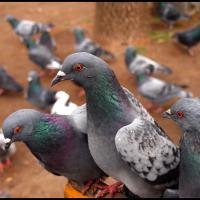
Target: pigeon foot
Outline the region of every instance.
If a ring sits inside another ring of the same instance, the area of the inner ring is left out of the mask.
[[[95,196],[95,198],[99,198],[103,197],[107,194],[109,194],[109,198],[112,198],[113,197],[115,193],[123,191],[122,190],[123,183],[119,182],[116,183],[112,185],[108,186],[107,186],[100,192]]]
[[[79,99],[80,97],[84,97],[85,96],[85,92],[82,88],[81,90],[78,94]]]

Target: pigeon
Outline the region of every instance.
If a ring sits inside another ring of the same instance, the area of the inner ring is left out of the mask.
[[[6,141],[2,132],[2,130],[0,130],[0,172],[3,171],[3,170],[11,165],[11,161],[10,159],[16,152],[16,148],[15,144],[12,144],[8,150],[5,149],[6,143]]]
[[[146,75],[149,72],[145,73],[141,72],[143,70],[137,70],[136,73],[136,84],[139,94],[149,100],[152,104],[152,105],[150,109],[154,108],[156,112],[160,112],[162,110],[161,106],[166,102],[171,99],[178,97],[180,98],[187,97],[191,97],[194,95],[190,92],[188,92],[184,90],[188,86],[186,85],[176,84],[170,83],[160,79]]]
[[[182,98],[175,103],[170,109],[163,113],[163,117],[171,119],[175,121],[181,129],[182,131],[180,143],[180,163],[179,188],[178,193],[180,198],[200,198],[200,167],[199,169],[200,161],[200,151],[199,153],[200,145],[200,123],[199,119],[200,107],[200,98]]]
[[[90,152],[98,166],[108,175],[123,183],[132,193],[140,197],[161,197],[166,187],[170,187],[177,183],[178,173],[178,169],[180,158],[179,150],[153,118],[130,92],[128,96],[120,85],[114,73],[106,62],[95,56],[85,52],[80,52],[68,56],[65,60],[60,71],[57,74],[52,81],[52,86],[64,80],[72,80],[78,82],[82,85],[86,93],[87,121],[87,127],[88,141]],[[109,191],[114,189],[111,185],[107,190]]]
[[[66,92],[62,91],[58,91],[55,96],[56,100],[56,102],[54,104],[51,109],[51,114],[66,115],[71,115],[72,113],[78,106],[74,103],[70,101],[70,97]]]
[[[172,38],[176,38],[177,42],[183,46],[187,49],[189,54],[192,55],[193,55],[193,53],[192,48],[200,42],[200,25],[197,25],[197,26],[191,29],[187,30],[183,32],[178,32],[173,35]]]
[[[110,52],[104,49],[98,44],[94,42],[94,41],[89,38],[86,37],[84,32],[81,28],[77,27],[73,29],[73,31],[75,38],[75,51],[78,52],[87,52],[99,57],[104,58],[104,59],[109,61],[110,60],[115,60],[115,56]]]
[[[127,66],[130,73],[135,74],[135,71],[138,69],[142,70],[143,68],[145,72],[146,70],[147,72],[146,68],[148,68],[149,74],[159,73],[170,74],[172,73],[172,70],[170,68],[160,64],[153,60],[149,58],[137,53],[137,49],[135,47],[129,46],[125,51],[125,62]]]
[[[164,23],[168,24],[169,28],[171,29],[177,21],[184,20],[190,20],[191,18],[190,16],[186,15],[176,8],[172,3],[168,2],[159,2],[159,15],[161,19]]]
[[[1,94],[5,91],[17,92],[21,92],[23,91],[23,87],[18,83],[14,80],[14,78],[7,73],[4,67],[0,65],[0,92]]]
[[[28,77],[28,88],[26,94],[26,99],[36,106],[41,109],[48,110],[50,110],[53,105],[56,101],[56,96],[55,98],[56,92],[57,91],[46,88],[41,85],[40,78],[36,71],[30,71]]]
[[[37,42],[38,45],[43,45],[47,47],[50,51],[53,51],[56,47],[56,43],[54,39],[54,37],[53,39],[49,32],[45,31],[46,32],[42,32],[40,37],[38,41]]]
[[[9,15],[5,17],[7,21],[11,26],[15,32],[22,40],[26,38],[29,38],[34,35],[43,32],[48,31],[55,26],[52,23],[44,24],[36,22],[29,20],[22,20],[18,19],[11,15]]]
[[[24,39],[24,42],[26,46],[28,49],[28,54],[29,58],[34,64],[38,65],[41,69],[46,70],[59,70],[61,66],[61,61],[59,58],[55,57],[52,51],[46,45],[39,43],[38,45],[35,40],[28,38],[30,39]],[[40,41],[42,41],[41,39]]]
[[[103,177],[105,174],[95,163],[90,153],[88,146],[87,135],[85,127],[79,128],[81,127],[76,127],[77,119],[74,121],[75,116],[67,115],[69,116],[57,115],[53,115],[45,113],[40,112],[32,109],[21,109],[11,114],[4,120],[3,125],[3,132],[5,137],[7,141],[7,148],[14,142],[23,142],[28,148],[31,152],[38,160],[41,165],[48,171],[58,176],[63,176],[67,178],[71,181],[75,182],[81,186],[85,184],[88,180],[95,180]],[[83,117],[86,118],[86,110],[77,116],[79,118]]]

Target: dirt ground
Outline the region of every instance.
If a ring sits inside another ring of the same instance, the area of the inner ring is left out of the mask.
[[[93,24],[95,7],[95,3],[74,3],[70,2],[66,3],[44,3],[38,2],[36,3],[0,3],[0,64],[4,65],[9,73],[13,76],[23,85],[26,91],[27,85],[27,75],[31,68],[40,72],[38,67],[29,61],[26,48],[20,42],[18,38],[4,19],[7,14],[11,14],[19,18],[28,19],[43,22],[52,22],[57,26],[51,31],[57,43],[56,54],[63,60],[68,54],[73,52],[74,39],[70,29],[76,26],[80,26],[86,29],[88,34],[92,37],[93,29]],[[156,24],[153,19],[149,21],[152,23],[152,29],[147,32],[143,33],[141,28],[142,35],[124,43],[113,41],[110,43],[102,44],[108,49],[115,53],[118,57],[116,62],[110,63],[117,76],[121,84],[128,88],[137,96],[137,92],[134,83],[134,77],[128,72],[124,63],[124,49],[128,43],[144,49],[146,55],[172,68],[174,72],[169,76],[161,75],[157,76],[162,79],[176,83],[189,84],[189,89],[195,96],[199,96],[199,85],[200,63],[199,55],[200,49],[198,46],[195,50],[195,55],[191,57],[171,40],[160,42],[149,37],[152,30],[167,31],[166,27],[157,23]],[[17,146],[17,152],[13,159],[13,164],[11,168],[7,169],[4,173],[0,174],[0,190],[5,190],[9,192],[15,197],[63,197],[63,191],[66,179],[61,177],[57,177],[45,171],[37,162],[27,148],[20,142]],[[38,109],[24,99],[24,94],[14,94],[8,93],[0,97],[0,121],[1,125],[6,116],[18,109],[25,108],[31,108]],[[160,115],[151,113],[159,123],[170,136],[174,142],[178,144],[179,136],[179,129],[174,122],[162,119]],[[72,101],[80,105],[85,102],[84,98],[78,98],[77,94],[80,89],[76,87],[73,83],[67,81],[57,85],[55,89],[60,90],[64,90],[70,94]],[[197,24],[200,18],[200,15],[196,15],[192,21],[184,24],[180,24],[176,29],[180,31]],[[50,82],[53,77],[43,77],[42,82],[45,86],[50,87]],[[140,97],[141,102],[146,105],[147,101]],[[171,102],[164,106],[167,110]]]

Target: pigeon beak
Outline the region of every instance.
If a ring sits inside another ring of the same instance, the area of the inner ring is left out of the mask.
[[[172,116],[171,109],[168,109],[168,110],[162,113],[162,117],[164,118],[171,119],[171,114]]]
[[[12,140],[8,138],[5,139],[5,145],[6,143],[5,148],[5,150],[8,150],[9,149],[11,144],[12,144]]]
[[[51,82],[51,87],[62,81],[70,79],[71,78],[67,76],[69,75],[63,72],[64,71],[59,71],[56,76],[55,76]]]

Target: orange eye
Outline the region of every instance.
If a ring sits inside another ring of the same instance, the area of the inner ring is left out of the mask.
[[[20,127],[16,127],[14,130],[15,135],[16,134],[19,134],[22,130],[22,128]]]
[[[83,70],[84,66],[83,64],[76,64],[74,67],[74,71],[81,72]]]
[[[179,119],[180,117],[180,119],[184,117],[184,113],[182,112],[177,112],[176,114]]]

